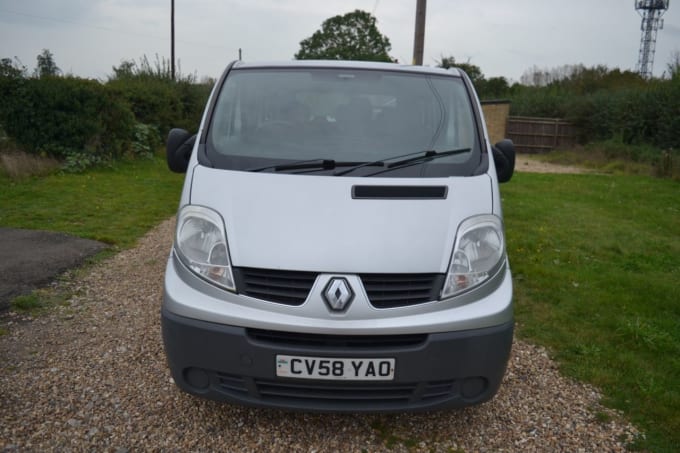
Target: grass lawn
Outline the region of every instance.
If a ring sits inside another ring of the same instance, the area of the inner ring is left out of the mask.
[[[622,410],[647,433],[648,440],[640,446],[656,451],[675,451],[680,443],[680,182],[638,176],[552,175],[518,173],[502,190],[509,256],[515,280],[516,313],[519,335],[550,348],[565,374],[594,384],[603,391],[608,405]]]
[[[167,168],[163,157],[151,159],[114,163],[111,168],[103,168],[80,174],[55,174],[45,177],[36,177],[15,182],[0,172],[0,226],[7,227],[51,230],[100,241],[122,248],[131,247],[135,241],[152,227],[176,212],[184,175],[172,174]]]

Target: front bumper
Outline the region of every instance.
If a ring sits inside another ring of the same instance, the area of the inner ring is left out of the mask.
[[[207,398],[245,405],[307,411],[330,411],[363,412],[443,409],[479,404],[492,398],[498,390],[507,365],[513,337],[513,321],[493,327],[462,331],[413,335],[359,335],[347,336],[269,331],[218,324],[173,314],[164,307],[161,314],[163,338],[169,366],[176,384],[186,392]],[[325,381],[276,377],[276,354],[318,357],[359,358],[394,358],[396,362],[394,380],[386,382]]]

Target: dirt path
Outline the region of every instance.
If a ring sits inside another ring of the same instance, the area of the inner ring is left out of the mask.
[[[5,331],[0,338],[0,451],[90,450],[139,451],[154,449],[214,451],[525,451],[624,451],[624,443],[636,435],[635,428],[621,421],[617,414],[600,406],[598,394],[593,388],[564,379],[542,349],[517,340],[501,391],[490,403],[462,410],[427,414],[353,415],[290,414],[277,411],[255,410],[201,400],[179,392],[171,381],[162,348],[159,319],[163,272],[171,241],[173,225],[169,219],[142,239],[139,245],[93,267],[86,275],[70,284],[79,293],[64,305],[34,320],[17,322],[15,318],[5,318],[0,324]]]
[[[518,155],[516,159],[515,170],[519,172],[542,173],[555,173],[570,174],[591,173],[592,171],[583,168],[572,166],[554,164],[546,162],[543,162],[532,156],[524,154],[525,155]]]

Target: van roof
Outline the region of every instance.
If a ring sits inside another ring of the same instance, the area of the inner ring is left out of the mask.
[[[334,60],[294,60],[290,61],[250,62],[236,61],[232,69],[276,68],[323,68],[377,70],[382,70],[414,73],[444,75],[460,77],[462,73],[456,68],[444,69],[435,67],[408,65],[395,63],[356,61]]]

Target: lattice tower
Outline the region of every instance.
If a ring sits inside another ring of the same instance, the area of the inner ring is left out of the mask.
[[[663,21],[662,17],[669,6],[669,0],[635,0],[635,8],[642,18],[641,27],[641,37],[638,62],[636,70],[643,78],[651,78],[658,30],[663,29]]]

